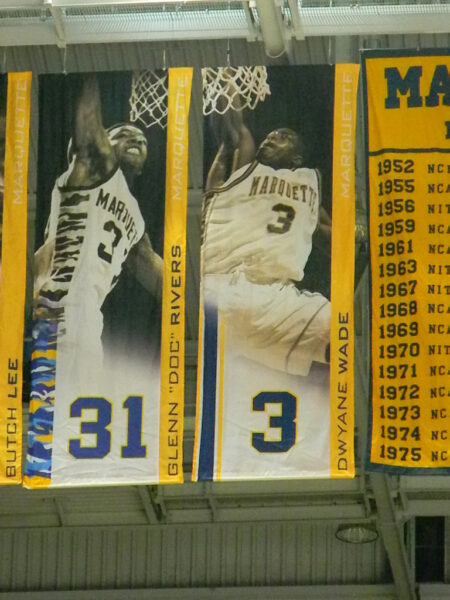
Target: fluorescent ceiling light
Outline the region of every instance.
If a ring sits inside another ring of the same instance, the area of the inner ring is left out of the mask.
[[[335,534],[337,539],[343,542],[355,544],[360,544],[373,542],[378,539],[378,531],[373,523],[350,523],[346,524],[341,524],[338,528]]]

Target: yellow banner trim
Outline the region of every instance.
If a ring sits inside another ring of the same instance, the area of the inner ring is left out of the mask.
[[[330,374],[330,475],[334,478],[355,477],[354,451],[354,317],[353,310],[354,288],[355,174],[354,162],[355,148],[356,106],[359,70],[359,64],[340,64],[335,66],[334,130],[333,149],[333,192],[331,294],[331,308],[332,312],[330,338],[331,355]]]
[[[22,459],[22,383],[24,315],[26,276],[27,208],[27,188],[29,139],[31,72],[9,73],[8,80],[6,126],[6,142],[4,176],[4,204],[1,254],[2,266],[0,299],[0,484],[20,484],[22,477],[21,473]]]
[[[43,477],[36,475],[30,477],[25,475],[23,479],[23,487],[30,489],[45,489],[49,488],[51,482],[49,478]]]
[[[169,86],[166,173],[166,190],[162,319],[161,362],[161,392],[159,458],[159,483],[183,483],[183,433],[184,419],[185,293],[186,237],[188,166],[188,133],[190,100],[193,68],[175,68],[169,70]]]

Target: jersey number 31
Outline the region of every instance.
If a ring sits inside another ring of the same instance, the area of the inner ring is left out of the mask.
[[[111,450],[111,432],[109,428],[112,418],[112,403],[103,397],[79,397],[70,405],[70,417],[75,418],[83,417],[84,411],[94,410],[96,418],[92,420],[80,422],[80,435],[94,435],[95,443],[91,445],[84,445],[82,439],[77,438],[69,440],[69,452],[74,458],[79,459],[104,458]],[[128,411],[127,428],[127,443],[121,447],[121,458],[145,458],[147,453],[147,446],[142,443],[143,396],[128,396],[123,403],[123,408]]]

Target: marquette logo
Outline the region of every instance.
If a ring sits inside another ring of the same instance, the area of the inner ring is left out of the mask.
[[[13,158],[12,162],[13,170],[13,181],[14,185],[13,192],[13,204],[23,204],[24,200],[24,188],[27,171],[27,167],[26,160],[28,156],[28,115],[29,82],[26,80],[18,80],[15,87],[15,96],[14,109],[15,113],[13,139]]]
[[[385,109],[397,109],[401,107],[401,100],[399,96],[406,96],[406,106],[409,108],[446,106],[450,106],[450,78],[447,66],[443,63],[435,66],[429,89],[425,90],[422,82],[423,70],[423,66],[410,66],[403,77],[397,67],[391,67],[385,68],[385,76],[387,88],[386,92],[385,105]],[[444,133],[446,139],[450,139],[450,121],[444,122]]]

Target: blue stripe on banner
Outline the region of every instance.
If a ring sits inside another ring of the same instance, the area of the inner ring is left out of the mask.
[[[25,473],[30,478],[37,476],[51,479],[52,451],[56,369],[56,357],[58,322],[54,320],[37,319],[34,324],[33,329],[34,350],[31,362],[31,391],[30,398],[33,402],[33,409],[30,408],[28,438],[28,452]]]
[[[198,466],[198,480],[212,480],[214,467],[215,426],[216,408],[217,355],[218,321],[218,311],[216,306],[205,306],[204,319],[203,370],[202,376],[203,380],[202,384],[203,391],[202,414],[201,431]]]

